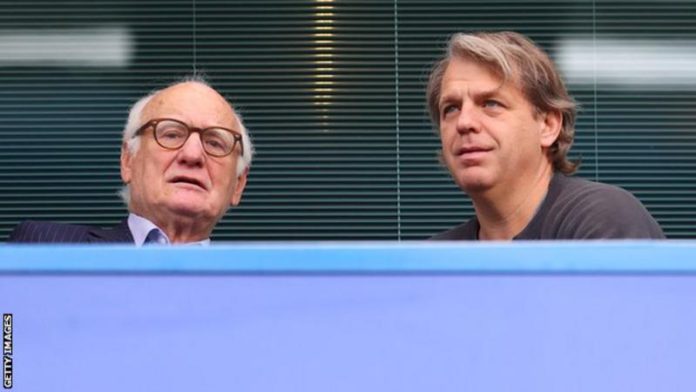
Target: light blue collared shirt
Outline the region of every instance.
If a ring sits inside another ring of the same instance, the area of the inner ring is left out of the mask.
[[[143,246],[147,239],[149,234],[152,239],[151,231],[155,230],[158,234],[155,241],[159,245],[170,245],[171,243],[166,233],[149,220],[133,213],[130,213],[127,221],[129,229],[134,239],[135,246],[139,247]],[[180,245],[199,245],[206,246],[210,245],[210,239],[206,239],[201,241],[184,244]]]

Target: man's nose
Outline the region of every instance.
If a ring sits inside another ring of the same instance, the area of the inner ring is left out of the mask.
[[[476,109],[473,105],[469,103],[465,103],[461,108],[458,114],[456,125],[458,133],[463,134],[463,133],[476,132],[480,129],[479,118],[479,114]]]
[[[199,132],[192,132],[182,147],[181,147],[177,158],[179,162],[184,164],[198,166],[202,165],[205,159],[205,153],[200,136]]]

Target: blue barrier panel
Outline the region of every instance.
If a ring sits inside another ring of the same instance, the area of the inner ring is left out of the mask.
[[[13,390],[26,391],[467,391],[696,391],[696,242],[657,242],[474,244],[251,244],[215,246],[208,248],[171,248],[0,246],[0,312],[12,316],[12,372]]]

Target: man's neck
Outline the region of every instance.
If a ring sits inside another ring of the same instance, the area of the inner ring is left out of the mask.
[[[200,222],[193,220],[179,220],[175,222],[167,222],[163,225],[158,225],[167,235],[172,244],[182,244],[202,241],[203,240],[208,239],[213,227],[208,228],[200,227]]]
[[[548,190],[553,173],[551,165],[545,165],[530,178],[522,178],[514,184],[506,184],[505,189],[492,189],[488,191],[470,195],[473,201],[479,225],[479,231],[478,235],[480,240],[511,240],[523,230],[533,218],[538,208],[543,201]]]
[[[136,211],[131,212],[147,219],[159,228],[168,238],[171,244],[183,244],[203,241],[208,239],[214,226],[204,224],[205,219],[198,219],[186,217],[177,217],[177,219],[159,219],[156,217],[151,217]]]

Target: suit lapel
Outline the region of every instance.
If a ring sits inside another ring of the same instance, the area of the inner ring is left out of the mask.
[[[87,234],[87,243],[128,243],[133,244],[134,240],[127,223],[127,219],[123,219],[118,225],[108,229],[94,228],[90,228]]]

